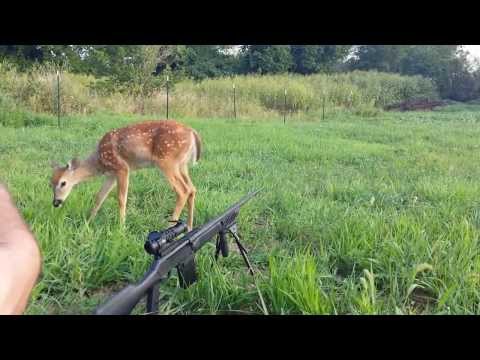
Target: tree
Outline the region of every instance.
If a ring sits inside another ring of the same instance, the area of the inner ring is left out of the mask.
[[[76,67],[80,66],[81,62],[79,54],[79,47],[76,45],[2,45],[0,48],[0,58],[7,59],[19,67],[20,70],[26,70],[34,64],[47,62],[54,63],[59,66],[69,66],[70,69],[76,70]]]
[[[212,45],[188,45],[180,58],[178,64],[178,69],[183,72],[186,76],[193,78],[197,80],[201,80],[206,78],[223,76],[233,74],[236,69],[236,56],[225,51],[230,46]]]
[[[470,63],[468,59],[468,52],[467,52],[460,48],[457,52],[457,56],[449,63],[448,76],[448,84],[446,96],[447,97],[453,100],[460,101],[466,101],[479,98],[480,94],[480,71]]]
[[[355,52],[355,56],[350,62],[350,69],[356,69],[369,70],[374,69],[387,72],[395,72],[407,75],[420,75],[434,80],[442,97],[465,101],[478,96],[478,83],[476,75],[470,65],[465,51],[457,45],[410,45],[406,46],[388,45],[370,45],[368,46],[359,46]]]
[[[87,73],[99,77],[112,77],[121,82],[129,80],[129,66],[139,53],[141,48],[139,45],[128,46],[108,45],[92,45],[84,48],[83,55],[83,70]]]
[[[249,45],[242,49],[246,57],[247,72],[253,72],[263,74],[285,73],[291,70],[294,64],[292,54],[291,54],[289,45]]]
[[[155,74],[159,75],[168,69],[173,71],[182,72],[181,66],[186,56],[187,46],[183,45],[159,45],[159,52],[158,63],[155,70]]]
[[[294,63],[294,72],[302,74],[310,74],[325,71],[331,71],[345,59],[351,48],[351,46],[341,45],[291,45],[291,52]]]
[[[373,69],[385,72],[400,72],[400,64],[406,51],[409,46],[387,45],[362,45],[356,47],[355,56],[350,62],[351,68],[361,70],[369,70]]]
[[[409,46],[406,50],[403,57],[400,61],[400,73],[408,75],[419,75],[434,79],[438,86],[441,94],[448,92],[449,82],[449,69],[451,65],[455,60],[456,56],[457,46],[434,46],[424,45],[422,46]]]
[[[145,98],[152,95],[154,92],[163,86],[163,77],[154,76],[159,62],[166,60],[159,57],[167,54],[162,47],[163,46],[139,46],[134,58],[131,58],[128,65],[129,69],[126,74],[129,78],[127,82],[131,93],[135,96],[140,97],[141,103],[141,113],[144,113]]]

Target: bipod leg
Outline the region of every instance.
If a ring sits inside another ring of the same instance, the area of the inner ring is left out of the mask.
[[[250,273],[253,277],[254,273],[254,272],[250,262],[247,255],[248,253],[241,243],[239,238],[235,231],[231,231],[230,229],[230,234],[233,236],[246,265],[249,270]]]
[[[254,274],[253,268],[248,258],[246,249],[243,246],[240,241],[240,239],[238,235],[237,230],[236,224],[235,224],[228,229],[229,233],[233,236],[245,263],[247,266],[252,277],[260,299],[263,309],[262,309],[265,315],[268,315],[268,311],[264,301],[263,297],[256,281],[255,272]]]

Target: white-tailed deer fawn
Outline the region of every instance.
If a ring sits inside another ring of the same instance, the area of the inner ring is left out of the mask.
[[[84,160],[73,159],[64,167],[55,166],[51,183],[54,194],[53,206],[58,207],[62,205],[75,185],[95,176],[105,175],[106,179],[96,197],[95,205],[92,210],[89,221],[94,218],[106,198],[117,183],[120,220],[121,224],[125,222],[127,198],[129,183],[129,175],[131,171],[147,167],[158,167],[163,173],[173,189],[176,193],[176,204],[171,220],[177,222],[186,203],[188,203],[188,217],[187,226],[190,231],[193,226],[193,217],[196,189],[192,183],[188,173],[188,164],[191,160],[194,164],[199,160],[201,149],[201,139],[196,131],[175,121],[169,120],[144,122],[113,130],[105,134],[98,144],[96,149],[89,157]]]

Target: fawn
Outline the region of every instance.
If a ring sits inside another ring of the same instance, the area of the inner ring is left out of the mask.
[[[189,162],[195,163],[199,160],[202,146],[200,137],[196,131],[182,124],[172,120],[159,120],[157,121],[148,121],[113,130],[105,134],[99,142],[95,151],[85,160],[73,159],[64,167],[54,166],[53,175],[51,181],[54,195],[53,206],[58,207],[63,204],[74,186],[92,177],[105,175],[106,179],[96,197],[95,203],[88,221],[92,220],[113,188],[117,183],[120,221],[121,225],[125,222],[127,198],[129,183],[129,175],[131,171],[148,167],[158,167],[163,173],[176,194],[176,205],[172,215],[171,221],[177,221],[186,203],[188,202],[188,215],[187,226],[190,231],[193,226],[193,215],[196,190],[188,174],[188,166]]]

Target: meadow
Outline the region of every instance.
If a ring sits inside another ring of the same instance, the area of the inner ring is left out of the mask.
[[[479,253],[480,215],[480,107],[470,105],[447,107],[434,112],[381,113],[373,117],[364,117],[348,111],[331,113],[322,122],[319,115],[289,118],[284,126],[281,117],[250,119],[183,117],[177,119],[198,130],[203,139],[204,151],[199,164],[191,169],[191,177],[198,190],[196,205],[195,225],[200,225],[221,212],[252,189],[263,188],[263,192],[244,207],[239,215],[239,231],[254,264],[261,272],[259,283],[269,314],[480,314],[480,260]],[[78,186],[61,209],[52,207],[52,191],[50,187],[51,161],[67,162],[73,156],[86,156],[106,130],[151,117],[144,116],[96,113],[64,117],[60,128],[55,126],[56,118],[46,115],[24,127],[0,126],[0,177],[8,186],[21,211],[39,241],[44,263],[41,277],[32,295],[26,314],[89,314],[114,291],[142,276],[150,261],[142,247],[149,231],[167,227],[166,216],[174,206],[174,195],[157,169],[149,169],[132,173],[125,230],[118,225],[118,211],[115,192],[108,198],[94,222],[87,224],[86,220],[101,182],[97,179]],[[258,294],[239,254],[235,253],[217,263],[213,261],[214,243],[201,249],[198,258],[199,282],[188,289],[179,288],[175,276],[162,286],[163,300],[161,310],[163,314],[262,314]],[[143,313],[141,305],[135,313]]]
[[[236,112],[239,118],[269,119],[287,112],[289,116],[304,118],[317,113],[325,108],[327,113],[348,112],[363,116],[375,116],[386,106],[409,100],[430,99],[437,99],[439,95],[435,84],[432,80],[418,76],[409,76],[371,71],[354,71],[349,73],[317,74],[307,76],[290,74],[260,75],[249,74],[240,76],[215,78],[198,81],[183,79],[170,84],[169,103],[169,113],[171,117],[182,118],[196,118],[229,117],[233,116],[233,85],[236,85]],[[56,114],[59,94],[61,115],[93,115],[99,112],[108,112],[118,114],[155,114],[159,116],[166,116],[166,87],[156,88],[153,94],[145,98],[140,98],[132,91],[132,84],[112,84],[102,78],[73,73],[66,70],[61,71],[59,93],[55,67],[46,64],[34,66],[26,72],[20,72],[10,63],[0,60],[0,124],[7,126],[27,126],[43,122],[37,114]]]

